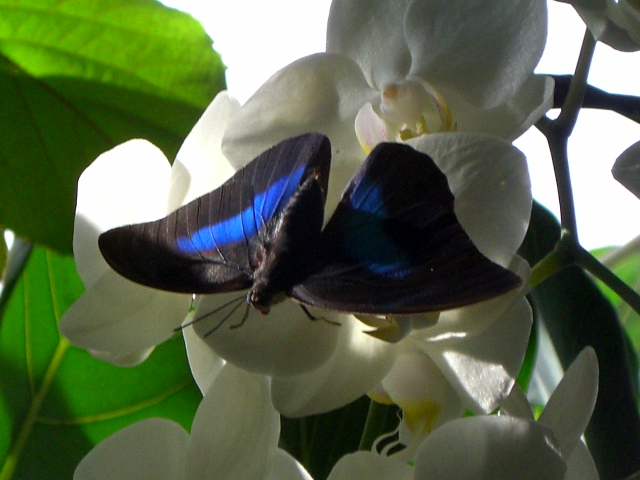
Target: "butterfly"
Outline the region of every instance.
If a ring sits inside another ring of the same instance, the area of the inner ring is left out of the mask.
[[[245,301],[264,314],[285,295],[305,306],[357,314],[398,315],[447,310],[485,300],[517,288],[522,282],[517,275],[488,259],[475,246],[458,221],[454,212],[454,199],[445,176],[430,157],[405,144],[383,143],[375,147],[348,184],[335,211],[323,229],[323,220],[331,160],[331,146],[328,138],[318,133],[309,133],[281,142],[258,156],[218,188],[196,199],[160,220],[114,228],[99,236],[99,247],[108,264],[121,275],[137,283],[162,290],[194,294],[211,294],[249,289]]]

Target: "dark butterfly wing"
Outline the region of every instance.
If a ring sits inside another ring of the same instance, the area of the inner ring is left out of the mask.
[[[429,156],[403,144],[389,143],[377,146],[353,178],[335,212],[322,234],[322,268],[292,290],[292,297],[302,303],[326,309],[368,314],[405,314],[444,310],[478,302],[509,291],[521,284],[520,278],[510,271],[494,263],[480,253],[459,223],[453,211],[454,199],[445,176]]]
[[[105,259],[114,270],[132,281],[158,289],[186,293],[215,293],[250,288],[253,282],[253,271],[256,267],[256,250],[260,242],[259,235],[282,211],[308,177],[316,178],[322,190],[323,200],[326,194],[332,147],[324,135],[310,133],[286,140],[267,150],[238,172],[219,188],[178,209],[161,220],[116,228],[102,234],[99,238],[99,247]]]

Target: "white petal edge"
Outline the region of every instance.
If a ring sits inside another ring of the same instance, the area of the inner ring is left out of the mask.
[[[592,347],[585,347],[573,362],[550,398],[538,421],[550,427],[554,432],[561,448],[566,457],[570,456],[575,446],[579,441],[589,422],[597,398],[598,386],[598,375],[599,371],[597,357]],[[566,407],[571,404],[571,408]]]
[[[573,451],[567,462],[568,469],[567,473],[566,480],[599,480],[599,475],[593,459],[586,445],[581,441],[579,441]],[[636,480],[639,477],[635,477]],[[632,480],[631,478],[626,480]]]
[[[150,348],[138,350],[132,352],[124,355],[116,355],[111,352],[107,352],[89,349],[88,353],[95,358],[99,360],[111,363],[116,366],[123,367],[128,367],[138,365],[148,358],[155,348],[156,347],[150,347]]]
[[[287,452],[281,449],[277,449],[273,457],[270,468],[264,480],[314,480],[311,476],[299,462]]]
[[[217,188],[233,174],[235,170],[222,153],[221,146],[223,136],[229,121],[240,110],[240,104],[225,91],[221,91],[214,99],[191,130],[178,152],[171,171],[171,184],[167,208],[167,212],[171,212],[181,206]]]
[[[553,445],[553,433],[547,428],[535,422],[507,416],[477,416],[452,421],[435,430],[419,447],[415,459],[416,478],[452,479],[461,478],[472,480],[509,480],[525,478],[529,480],[565,480],[566,465],[563,458]]]
[[[88,349],[106,352],[118,359],[152,347],[168,339],[186,316],[191,300],[190,296],[186,295],[163,292],[140,286],[127,280],[110,270],[100,277],[65,313],[59,323],[59,331],[74,344]]]
[[[186,479],[210,478],[213,471],[217,480],[256,479],[264,478],[269,468],[276,450],[280,431],[280,423],[279,416],[270,403],[269,381],[267,377],[250,373],[226,364],[217,376],[206,393],[194,417],[186,464]]]
[[[405,14],[409,0],[390,2],[386,0],[372,0],[362,3],[345,0],[334,0],[331,5],[327,27],[327,52],[338,53],[352,58],[362,69],[369,84],[380,91],[388,83],[399,81],[405,78],[411,66],[411,59],[403,32]]]
[[[525,132],[552,108],[555,82],[552,77],[540,75],[531,75],[514,96],[495,108],[486,108],[472,105],[456,92],[445,88],[441,93],[447,102],[457,123],[457,132],[479,133],[496,136],[508,141],[513,141]]]
[[[468,338],[446,340],[432,345],[427,344],[424,348],[426,352],[457,391],[467,407],[475,413],[487,413],[493,411],[510,392],[522,363],[531,329],[532,319],[531,308],[525,298],[520,298],[489,328],[479,335]]]
[[[515,384],[509,395],[501,405],[500,408],[500,414],[510,416],[523,418],[529,420],[534,420],[533,412],[525,394],[519,386]]]
[[[495,107],[513,97],[533,72],[541,57],[546,42],[547,28],[547,0],[413,0],[408,8],[405,19],[405,30],[413,61],[410,74],[420,77],[434,85],[438,90],[442,86],[454,89],[472,103],[489,108]]]
[[[361,332],[368,327],[351,317],[338,328],[340,333],[334,353],[322,366],[306,374],[289,377],[275,377],[272,382],[272,396],[275,407],[282,414],[291,417],[301,417],[325,412],[344,406],[374,388],[389,371],[396,357],[398,346],[374,338]]]
[[[143,478],[152,478],[156,480],[179,480],[184,478],[185,458],[190,435],[176,422],[159,418],[149,418],[128,426],[102,441],[81,460],[74,473],[74,480],[137,480]]]
[[[73,242],[73,248],[76,267],[85,287],[89,287],[103,274],[110,269],[98,249],[98,236],[109,229],[123,225],[158,219],[165,215],[166,197],[169,189],[170,165],[163,153],[154,145],[144,140],[132,140],[117,146],[101,155],[84,170],[79,179]]]
[[[320,53],[299,59],[276,73],[246,102],[231,120],[223,139],[223,153],[235,168],[243,166],[265,150],[285,139],[309,132],[317,132],[327,135],[331,141],[333,154],[325,217],[328,218],[335,208],[346,185],[365,157],[355,134],[355,118],[361,107],[377,98],[379,93],[369,87],[358,65],[349,58],[338,54]]]
[[[532,202],[530,178],[524,154],[507,142],[487,135],[456,133],[423,135],[408,142],[416,149],[430,155],[446,176],[455,199],[454,209],[459,221],[474,243],[483,254],[500,265],[507,266],[522,242],[528,227]]]
[[[406,463],[396,460],[391,457],[382,456],[372,452],[359,451],[354,453],[343,456],[336,464],[329,475],[328,480],[360,480],[364,479],[371,480],[410,480],[414,479],[414,468]]]
[[[191,372],[203,396],[208,391],[211,385],[226,363],[225,360],[218,355],[196,334],[191,326],[183,327],[182,331]],[[193,318],[192,314],[185,319],[184,324],[188,324]]]

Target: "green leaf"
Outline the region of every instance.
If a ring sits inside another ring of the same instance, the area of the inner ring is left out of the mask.
[[[77,178],[84,168],[102,152],[130,138],[146,138],[160,147],[172,159],[183,139],[211,99],[224,85],[222,64],[200,24],[188,15],[149,0],[0,0],[0,223],[24,237],[64,252],[70,252]]]
[[[157,348],[148,360],[138,367],[123,369],[94,359],[85,351],[72,346],[58,334],[57,321],[61,315],[83,290],[72,260],[38,247],[31,254],[25,272],[13,291],[0,330],[0,479],[19,478],[70,478],[78,462],[97,442],[126,425],[146,417],[157,416],[174,419],[189,430],[201,396],[190,373],[181,336],[177,336]]]
[[[640,469],[640,417],[638,413],[636,394],[632,382],[625,336],[613,306],[600,292],[589,276],[579,267],[569,267],[557,273],[540,284],[531,291],[530,298],[541,321],[545,323],[562,365],[566,369],[585,346],[590,345],[596,350],[600,370],[598,397],[593,415],[586,433],[586,439],[602,480],[624,478]],[[553,249],[560,236],[560,227],[556,219],[540,205],[534,204],[530,227],[520,252],[531,264],[535,264]]]

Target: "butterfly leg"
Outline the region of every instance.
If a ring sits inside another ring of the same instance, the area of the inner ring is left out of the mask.
[[[312,321],[322,320],[323,321],[329,324],[337,326],[341,326],[342,325],[338,322],[329,320],[324,317],[316,317],[311,314],[308,309],[304,305],[300,305],[301,308],[307,317]]]

